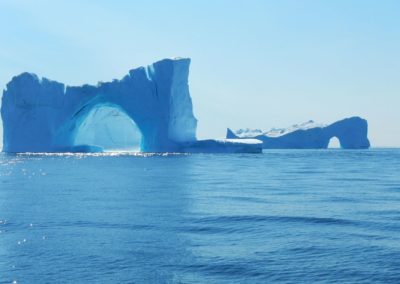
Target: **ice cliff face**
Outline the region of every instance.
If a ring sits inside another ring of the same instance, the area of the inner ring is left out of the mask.
[[[338,138],[340,142],[341,148],[348,149],[363,149],[371,147],[367,136],[368,130],[368,124],[366,120],[359,117],[352,117],[334,123],[328,126],[316,123],[311,121],[285,129],[273,129],[267,132],[263,132],[260,130],[242,129],[234,132],[228,128],[226,138],[255,138],[263,141],[263,149],[322,149],[328,147],[330,139],[334,137]]]
[[[25,73],[15,77],[7,84],[7,88],[3,93],[1,113],[4,127],[3,151],[10,152],[53,152],[82,150],[93,151],[97,150],[96,145],[77,145],[77,133],[88,116],[94,109],[104,106],[114,108],[128,116],[137,126],[142,136],[140,150],[150,152],[174,151],[180,148],[180,142],[186,142],[195,141],[197,121],[193,114],[192,101],[189,92],[188,79],[190,59],[165,59],[149,66],[132,70],[122,79],[104,83],[100,83],[96,86],[86,85],[76,87],[66,86],[61,83],[44,78],[40,80],[35,74]]]
[[[100,83],[96,86],[88,85],[72,87],[45,78],[39,79],[35,74],[25,73],[15,77],[7,84],[7,88],[3,93],[1,113],[3,121],[3,151],[8,152],[97,152],[111,149],[130,150],[135,149],[145,152],[189,152],[260,153],[262,149],[262,142],[257,140],[222,139],[196,140],[197,121],[193,113],[192,101],[189,92],[188,80],[190,59],[164,59],[149,66],[132,70],[122,79],[104,83]]]

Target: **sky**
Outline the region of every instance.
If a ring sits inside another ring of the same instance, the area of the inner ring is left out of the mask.
[[[285,127],[311,120],[326,124],[351,116],[361,116],[369,121],[369,137],[373,147],[400,146],[400,0],[338,0],[334,1],[316,0],[204,0],[200,1],[178,0],[129,1],[119,0],[0,0],[0,88],[4,89],[12,77],[26,71],[71,85],[77,85],[121,78],[131,69],[147,65],[164,58],[178,57],[191,57],[189,81],[190,90],[198,123],[198,138],[224,137],[227,128],[257,128],[268,130],[273,127]]]

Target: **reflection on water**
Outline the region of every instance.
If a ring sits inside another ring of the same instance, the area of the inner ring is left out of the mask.
[[[83,282],[116,283],[249,283],[286,282],[397,282],[400,278],[398,271],[400,260],[400,150],[341,151],[335,150],[319,151],[307,150],[303,151],[268,151],[261,155],[197,155],[118,153],[72,154],[36,154],[0,155],[0,283],[79,283]]]

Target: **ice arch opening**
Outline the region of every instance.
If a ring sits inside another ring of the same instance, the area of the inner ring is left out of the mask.
[[[88,146],[91,148],[95,147],[96,148],[103,151],[126,151],[139,152],[141,149],[142,134],[135,122],[121,109],[119,107],[112,105],[99,105],[92,108],[81,121],[76,130],[73,144],[77,147],[82,146]]]
[[[97,105],[108,104],[117,106],[136,123],[142,134],[141,151],[146,152],[166,152],[183,151],[187,144],[196,142],[196,134],[197,120],[194,116],[188,81],[190,58],[178,58],[174,59],[165,59],[154,63],[146,67],[141,67],[131,70],[120,80],[116,79],[109,82],[100,82],[96,85],[69,86],[26,72],[14,77],[7,85],[7,89],[3,91],[1,113],[4,125],[3,152],[93,152],[93,148],[77,147],[75,140],[75,135],[81,124],[86,118],[88,113]]]
[[[328,144],[328,148],[334,149],[341,148],[341,145],[339,139],[335,136],[331,138],[330,139]]]

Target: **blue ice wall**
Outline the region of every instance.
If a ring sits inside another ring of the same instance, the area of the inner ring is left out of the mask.
[[[262,134],[254,136],[244,137],[240,137],[228,128],[226,138],[253,138],[263,141],[263,149],[324,149],[328,147],[330,139],[333,137],[337,137],[340,143],[341,148],[348,149],[365,149],[370,147],[370,143],[368,137],[368,124],[366,120],[359,117],[350,117],[352,118],[343,119],[325,127],[316,127],[308,129],[301,129],[279,136],[272,137],[267,135]]]
[[[100,83],[96,86],[86,85],[75,87],[65,85],[45,78],[39,79],[35,74],[25,73],[15,77],[7,84],[7,88],[3,93],[1,113],[4,127],[3,146],[3,152],[45,152],[74,151],[77,147],[84,150],[86,145],[77,145],[76,138],[78,131],[93,109],[103,106],[111,106],[117,108],[128,116],[136,124],[142,135],[141,151],[153,152],[176,151],[180,142],[195,141],[197,121],[193,114],[192,101],[189,93],[188,80],[190,59],[166,59],[157,62],[147,67],[142,67],[132,70],[122,79],[104,83]],[[91,149],[91,145],[87,145],[87,149]]]

